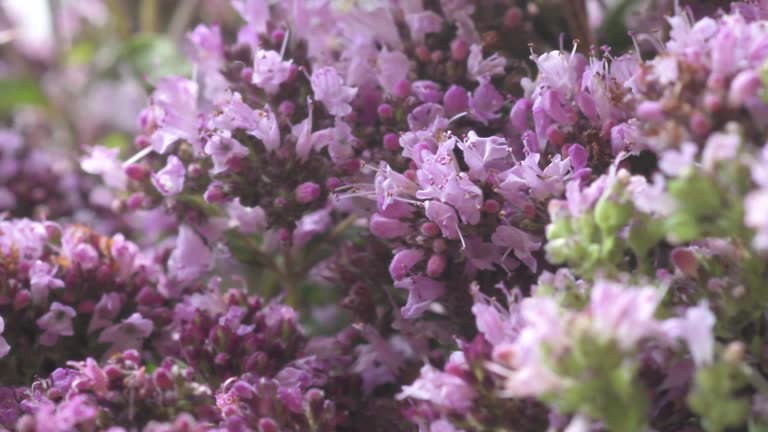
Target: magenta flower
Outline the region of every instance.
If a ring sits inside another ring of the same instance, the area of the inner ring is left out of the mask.
[[[58,269],[45,262],[38,260],[33,265],[29,272],[30,282],[30,289],[33,302],[37,303],[41,303],[48,299],[49,289],[56,289],[63,288],[65,284],[62,280],[55,277]]]
[[[311,85],[316,100],[322,102],[330,114],[334,116],[343,116],[349,114],[352,110],[350,103],[357,93],[357,88],[353,87],[345,86],[341,76],[333,67],[324,67],[317,70],[313,71],[311,78]]]
[[[277,92],[281,84],[290,78],[292,71],[292,62],[283,60],[279,53],[271,50],[258,49],[254,54],[254,63],[251,83],[263,89],[269,94],[273,94]]]
[[[136,349],[140,348],[143,342],[152,332],[154,328],[153,322],[142,317],[141,313],[133,313],[132,315],[121,322],[108,327],[102,331],[98,338],[98,342],[111,345],[107,353],[113,353],[130,349]]]
[[[198,144],[198,127],[197,110],[198,86],[195,82],[178,77],[170,77],[162,80],[158,83],[151,99],[151,104],[142,114],[144,129],[150,134],[150,141],[155,151],[163,154],[167,152],[172,144],[179,140],[185,140],[193,144]]]
[[[459,412],[463,412],[470,408],[472,403],[472,399],[476,397],[475,391],[462,379],[454,375],[440,371],[432,366],[427,364],[421,369],[419,378],[410,385],[404,386],[401,392],[397,396],[398,399],[404,399],[409,398],[423,400],[427,400],[438,406]]]
[[[154,186],[163,196],[171,196],[179,194],[183,190],[185,177],[186,173],[186,169],[180,159],[174,155],[169,156],[165,167],[156,173],[153,174],[151,178]]]
[[[74,333],[72,320],[76,315],[76,311],[72,308],[58,302],[53,302],[48,312],[36,321],[37,326],[44,331],[39,340],[41,344],[45,346],[52,346],[56,344],[59,336],[72,336]]]

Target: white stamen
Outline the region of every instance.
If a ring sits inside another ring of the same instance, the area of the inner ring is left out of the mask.
[[[124,162],[122,166],[125,167],[132,164],[137,162],[153,151],[153,147],[149,144],[148,146],[141,150],[135,154],[130,158]]]

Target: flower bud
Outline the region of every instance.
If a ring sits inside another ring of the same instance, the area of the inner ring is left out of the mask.
[[[298,186],[295,191],[295,197],[298,202],[302,204],[308,204],[320,198],[322,191],[321,187],[317,183],[311,182],[305,182]]]

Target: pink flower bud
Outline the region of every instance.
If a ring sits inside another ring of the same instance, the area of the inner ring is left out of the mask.
[[[385,149],[391,151],[396,151],[400,149],[399,138],[396,133],[386,133],[383,138],[383,144]]]
[[[435,254],[428,260],[426,272],[428,276],[435,278],[440,276],[445,270],[447,263],[447,259],[445,255],[441,254]]]
[[[369,227],[371,233],[380,238],[385,239],[391,239],[404,236],[411,232],[411,227],[407,224],[398,220],[387,218],[377,213],[370,218]]]
[[[298,186],[295,191],[295,197],[298,202],[302,204],[308,204],[316,200],[321,196],[322,192],[321,186],[316,183],[312,182],[305,182]]]
[[[465,40],[461,38],[455,38],[451,43],[450,47],[451,53],[451,57],[454,61],[461,62],[465,61],[469,53],[469,46]]]

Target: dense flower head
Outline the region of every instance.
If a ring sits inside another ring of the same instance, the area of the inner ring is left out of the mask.
[[[14,103],[0,105],[0,145],[0,427],[27,431],[386,431],[473,432],[486,430],[609,431],[764,430],[768,424],[765,369],[768,229],[768,96],[768,2],[448,0],[217,0],[119,7],[96,0],[51,9],[56,35],[67,41],[50,56],[4,54],[23,46],[18,15],[7,5],[10,27],[0,12],[0,83]],[[26,73],[44,83],[40,93],[22,78]]]

